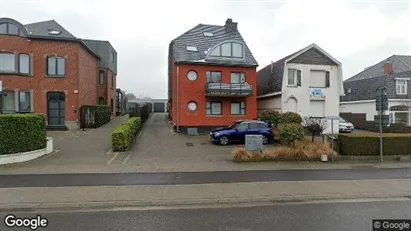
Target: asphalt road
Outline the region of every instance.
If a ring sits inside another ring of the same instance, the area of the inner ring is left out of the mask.
[[[170,230],[182,231],[186,230],[227,231],[269,231],[278,230],[285,231],[289,230],[338,231],[348,230],[365,231],[372,230],[372,219],[411,219],[411,201],[362,202],[338,203],[303,204],[288,204],[253,207],[221,208],[180,209],[166,210],[148,210],[140,211],[136,210],[120,211],[80,212],[50,213],[38,214],[48,220],[48,226],[37,230],[57,230],[61,231],[94,230],[102,231],[107,230],[144,230],[155,231]],[[38,213],[26,214],[14,214],[19,217],[35,217]],[[0,226],[0,230],[18,230],[5,227],[4,222]],[[3,219],[7,214],[0,214]]]
[[[215,172],[192,172],[140,173],[119,173],[85,174],[45,174],[23,175],[0,175],[0,188],[21,187],[57,187],[82,186],[127,185],[167,185],[190,184],[224,183],[245,182],[261,182],[284,181],[324,180],[355,180],[378,179],[411,179],[411,169],[407,168],[402,169],[398,168],[394,169],[355,169],[333,170],[286,170],[264,171],[237,171]]]

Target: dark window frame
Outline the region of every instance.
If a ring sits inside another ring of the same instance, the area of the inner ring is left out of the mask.
[[[247,115],[247,110],[246,101],[234,101],[230,103],[230,114],[233,115],[240,115],[242,116],[245,115],[243,116]],[[240,108],[239,114],[233,114],[231,110],[231,105],[233,104],[239,104],[239,108]],[[241,114],[242,109],[244,109],[244,114]],[[242,104],[243,102],[243,106]]]
[[[223,115],[223,102],[221,101],[207,101],[206,104],[206,115]],[[220,109],[221,107],[220,114],[213,114],[212,107],[212,106],[215,102],[215,104],[220,104]],[[210,109],[210,114],[207,113],[207,110]],[[207,106],[210,105],[209,107]]]
[[[111,88],[114,88],[114,82],[115,78],[114,74],[111,74]]]
[[[23,32],[21,31],[20,27],[12,23],[8,22],[5,22],[0,24],[1,25],[5,24],[6,26],[6,33],[0,33],[1,35],[8,34],[6,35],[19,36],[23,36]],[[10,26],[10,24],[16,27],[17,29],[17,34],[14,34],[10,33],[9,24]]]
[[[20,60],[17,60],[16,55],[18,58],[18,54],[11,52],[3,51],[5,52],[0,52],[0,54],[10,54],[14,56],[14,71],[4,71],[0,70],[0,73],[3,74],[19,74],[19,69],[18,71],[19,67],[18,62]]]
[[[310,69],[310,76],[311,78],[311,73],[312,71],[317,72],[324,72],[325,76],[324,74],[324,86],[312,86],[311,84],[311,80],[310,83],[309,88],[319,88],[323,89],[331,87],[330,86],[330,72],[326,70],[322,69]]]
[[[24,91],[18,91],[18,112],[31,112],[32,105],[31,103],[32,95],[30,91],[26,91],[22,90]],[[21,98],[20,94],[23,93],[29,93],[28,96],[29,94],[28,98],[29,108],[28,110],[22,110],[21,105]]]
[[[224,43],[223,43],[216,47],[210,52],[210,57],[218,57],[229,58],[244,59],[245,53],[245,48],[243,43],[235,42],[228,42]],[[241,53],[242,56],[240,57],[233,56],[233,45],[234,43],[238,44],[242,46]],[[228,43],[230,43],[230,55],[228,56],[222,54],[222,45],[224,45]],[[212,53],[217,47],[221,48],[220,49],[219,55],[212,55]]]
[[[105,72],[103,71],[99,71],[99,81],[98,79],[99,85],[104,85],[105,83],[104,79],[105,81]],[[101,79],[101,74],[103,74],[102,78]]]
[[[244,72],[230,72],[230,83],[234,83],[232,81],[232,74],[240,74],[240,84],[244,84],[242,83],[241,82],[241,76],[243,73],[244,77],[244,83],[248,82],[247,81],[246,73]]]
[[[214,71],[206,71],[206,82],[209,83],[222,83],[222,77],[223,79],[222,71],[216,71],[212,70]],[[220,82],[212,82],[207,80],[209,80],[208,77],[208,73],[210,73],[210,81],[211,79],[212,73],[220,73]]]
[[[54,77],[66,77],[67,68],[66,61],[67,61],[65,57],[57,56],[48,56],[46,60],[47,64],[47,76]],[[59,59],[63,59],[64,61],[64,73],[63,75],[59,75],[58,72],[59,71],[58,66],[58,61]],[[54,59],[55,61],[55,74],[50,74],[49,71],[49,59]]]

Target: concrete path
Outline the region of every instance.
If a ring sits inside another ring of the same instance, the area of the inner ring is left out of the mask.
[[[371,198],[401,198],[408,199],[411,195],[411,179],[391,179],[389,180],[364,180],[354,181],[350,180],[330,181],[292,181],[212,184],[190,185],[151,185],[129,186],[103,186],[81,187],[68,187],[0,188],[0,210],[4,211],[52,209],[84,209],[118,207],[163,206],[221,204],[262,203],[336,199]]]

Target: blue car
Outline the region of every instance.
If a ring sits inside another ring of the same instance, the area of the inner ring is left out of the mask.
[[[274,136],[273,131],[271,125],[265,122],[257,120],[251,120],[249,121],[237,121],[231,125],[227,127],[217,128],[211,131],[209,137],[212,142],[223,145],[227,145],[232,142],[240,142],[245,143],[245,135],[263,135],[263,144],[267,144],[273,140]]]

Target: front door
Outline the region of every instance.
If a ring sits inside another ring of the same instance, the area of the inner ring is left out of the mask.
[[[65,124],[65,96],[64,92],[49,92],[47,93],[48,111],[47,115],[48,119],[48,125],[51,126],[64,126]]]

